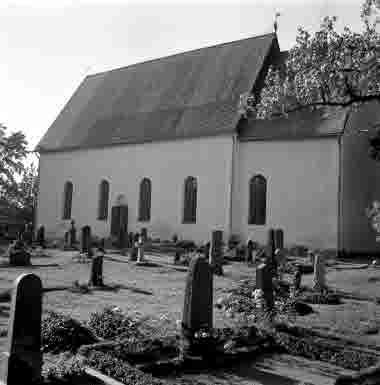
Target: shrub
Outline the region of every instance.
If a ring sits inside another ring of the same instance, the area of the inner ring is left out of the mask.
[[[137,322],[121,312],[122,311],[114,310],[113,306],[109,306],[104,308],[101,312],[95,312],[91,314],[90,319],[88,323],[89,328],[98,336],[105,339],[112,339],[117,337],[122,338],[137,337],[142,336],[138,329],[138,322]]]
[[[153,378],[152,375],[143,372],[139,370],[127,363],[121,360],[114,357],[111,354],[95,351],[90,352],[86,360],[86,364],[113,378],[126,384],[141,385],[160,385],[163,383],[161,381]]]
[[[77,321],[67,316],[51,311],[43,317],[42,324],[42,333],[41,331],[42,339],[43,351],[56,353],[66,351],[75,352],[81,345],[93,343],[97,341],[89,330]]]
[[[67,356],[66,354],[62,354],[57,363],[53,366],[49,366],[45,369],[44,367],[42,371],[42,375],[44,382],[53,383],[54,385],[68,383],[72,384],[78,382],[81,378],[86,377],[83,362],[79,359],[73,356]]]

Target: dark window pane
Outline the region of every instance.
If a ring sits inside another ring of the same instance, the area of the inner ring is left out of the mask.
[[[264,225],[266,222],[266,180],[262,175],[257,175],[250,180],[249,187],[249,205],[248,222],[249,224]]]
[[[99,192],[99,198],[98,215],[98,219],[101,220],[106,220],[108,216],[108,211],[109,191],[109,184],[107,181],[103,180],[100,185]]]
[[[66,182],[65,185],[64,189],[63,206],[63,212],[62,219],[66,220],[71,218],[72,202],[73,184],[70,182]]]
[[[197,183],[196,179],[192,177],[188,177],[185,181],[184,196],[184,208],[183,223],[196,223],[197,198]]]
[[[151,182],[148,178],[144,178],[141,183],[140,186],[139,210],[139,221],[148,221],[150,220],[151,212]]]

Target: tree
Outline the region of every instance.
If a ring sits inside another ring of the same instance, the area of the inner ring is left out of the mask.
[[[17,177],[23,173],[25,169],[23,162],[25,160],[27,153],[27,143],[24,134],[20,131],[13,133],[7,134],[7,130],[4,125],[0,124],[0,198],[7,201],[12,201],[17,194],[18,186]]]
[[[336,17],[325,17],[319,31],[313,34],[309,33],[306,29],[299,27],[295,45],[289,52],[284,69],[270,67],[266,76],[264,87],[261,92],[260,99],[252,103],[252,96],[246,104],[245,115],[253,115],[259,119],[265,119],[288,114],[293,111],[310,108],[320,108],[324,106],[334,106],[339,107],[356,106],[364,102],[375,100],[380,100],[380,34],[375,30],[380,19],[371,20],[380,9],[380,0],[366,0],[362,7],[361,17],[363,22],[363,31],[359,33],[351,31],[349,27],[345,27],[343,32],[339,33],[336,29]]]

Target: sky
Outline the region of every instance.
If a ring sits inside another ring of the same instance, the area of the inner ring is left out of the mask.
[[[0,0],[0,121],[12,131],[20,130],[25,132],[31,151],[37,144],[86,75],[176,53],[272,32],[275,12],[281,12],[278,22],[278,37],[281,50],[287,50],[294,44],[298,25],[315,32],[324,16],[338,16],[338,28],[342,29],[345,24],[357,31],[361,31],[360,8],[363,0],[240,0],[170,1],[118,1],[108,0],[98,1],[38,0],[22,1]]]

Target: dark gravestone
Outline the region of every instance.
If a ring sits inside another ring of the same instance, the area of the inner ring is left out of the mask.
[[[301,287],[302,275],[301,268],[300,266],[296,266],[296,270],[293,279],[293,286],[295,290],[295,291],[299,291]]]
[[[64,247],[69,247],[69,231],[67,231],[66,233],[65,231],[64,238]]]
[[[42,364],[41,339],[42,297],[42,284],[40,278],[33,274],[23,274],[16,279],[12,294],[11,310],[8,328],[8,332],[7,351],[2,353],[0,376],[0,383],[10,385],[20,385],[36,383],[41,376]]]
[[[13,266],[30,266],[31,264],[31,256],[30,254],[25,247],[25,245],[23,241],[17,240],[11,248],[10,246],[9,253],[9,264]]]
[[[76,239],[76,232],[75,223],[73,219],[71,222],[71,227],[69,231],[69,244],[70,248],[74,248],[77,242]]]
[[[213,278],[211,268],[207,261],[202,257],[198,256],[191,260],[186,282],[183,313],[182,322],[182,328],[183,336],[186,342],[187,347],[184,353],[185,355],[190,352],[193,338],[195,332],[201,329],[211,330],[213,323]]]
[[[117,240],[116,243],[117,247],[121,248],[125,248],[127,246],[127,242],[128,212],[128,205],[119,205],[117,206],[113,206],[111,210],[111,236]]]
[[[81,243],[81,252],[84,253],[88,253],[90,252],[91,244],[91,227],[87,225],[83,227],[82,226]]]
[[[128,246],[130,249],[133,245],[134,241],[133,242],[134,236],[133,232],[130,232],[128,235]]]
[[[144,243],[146,243],[148,239],[147,228],[142,228],[141,230],[141,234],[143,242]]]
[[[210,264],[214,273],[217,275],[223,275],[223,265],[222,267],[223,261],[222,247],[223,237],[223,232],[219,230],[217,230],[212,232],[211,250],[210,257]]]
[[[280,249],[281,251],[284,247],[284,233],[282,229],[276,229],[274,234],[275,242],[275,249]]]
[[[208,260],[210,256],[210,249],[211,245],[210,242],[207,242],[205,246],[204,247],[204,256],[206,260]]]
[[[265,301],[268,308],[273,308],[274,302],[273,289],[272,276],[272,272],[271,268],[268,264],[262,263],[256,269],[256,288],[262,290],[264,294]]]
[[[45,230],[44,226],[40,226],[38,229],[36,237],[36,242],[37,240],[38,245],[44,248],[45,246]]]
[[[96,253],[95,257],[93,257],[92,262],[90,280],[90,285],[95,286],[103,286],[103,252],[98,250]]]
[[[275,232],[272,228],[268,230],[268,238],[266,250],[267,260],[267,264],[270,265],[271,270],[273,275],[277,275],[277,265],[275,257],[275,249],[276,251],[275,244]]]
[[[132,246],[130,252],[130,261],[137,261],[138,253],[138,243],[139,237],[138,233],[137,233],[133,235],[133,237]]]
[[[253,259],[253,254],[254,244],[252,240],[250,240],[247,242],[246,253],[246,263],[252,263]]]

